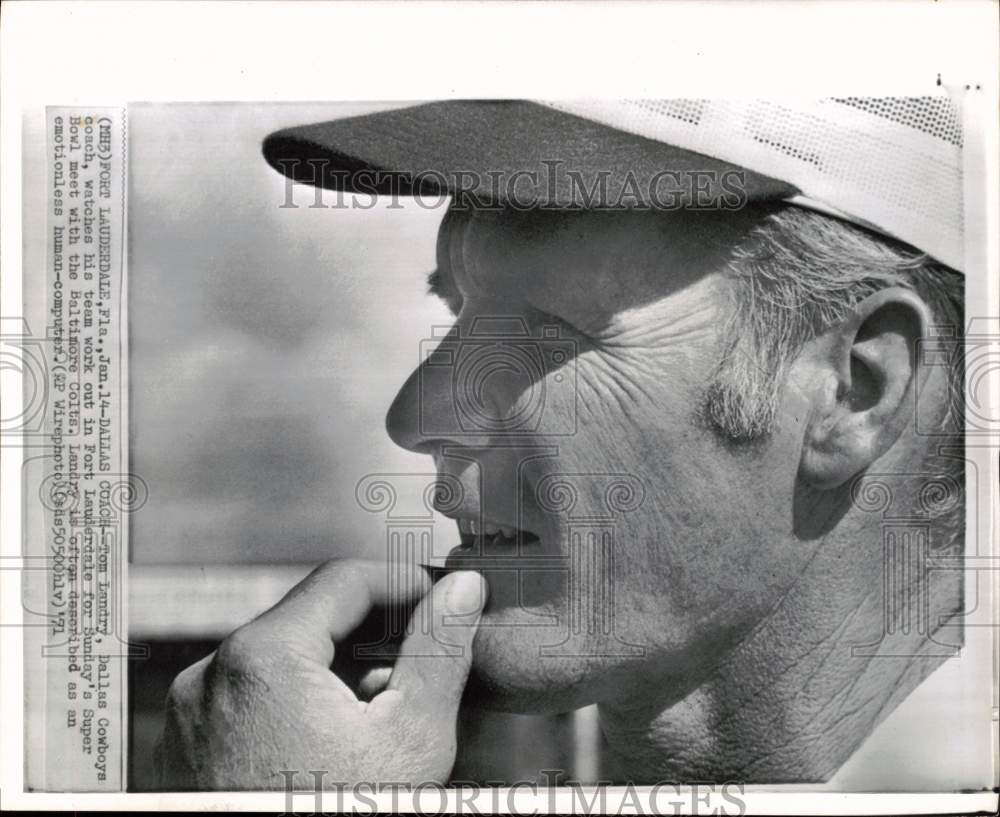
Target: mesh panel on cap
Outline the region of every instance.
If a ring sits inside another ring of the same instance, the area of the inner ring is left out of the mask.
[[[852,106],[876,115],[917,129],[936,137],[944,139],[960,147],[962,146],[962,126],[957,111],[948,98],[930,97],[908,98],[869,98],[849,97],[833,99],[838,103]]]
[[[540,103],[625,131],[712,156],[794,184],[804,195],[797,202],[835,213],[910,244],[955,269],[963,268],[962,130],[960,113],[949,96],[846,98],[785,102],[762,100],[626,100],[579,102],[544,102]]]

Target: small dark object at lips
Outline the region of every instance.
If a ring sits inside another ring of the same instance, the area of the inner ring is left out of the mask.
[[[433,583],[436,583],[451,572],[453,572],[453,570],[444,566],[420,563],[420,566],[424,568],[430,575]]]

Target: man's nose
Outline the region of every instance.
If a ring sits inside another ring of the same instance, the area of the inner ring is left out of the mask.
[[[409,450],[427,454],[438,454],[445,445],[480,446],[489,444],[489,434],[477,434],[477,429],[464,427],[458,420],[456,413],[456,400],[452,366],[435,364],[433,356],[412,372],[398,393],[387,413],[386,426],[388,434],[396,444]]]
[[[421,434],[422,426],[419,415],[421,401],[419,397],[421,376],[419,366],[409,376],[391,404],[386,417],[386,429],[391,439],[402,448],[429,454],[434,453],[426,438]]]
[[[504,344],[471,344],[465,347],[450,333],[408,378],[390,407],[386,419],[387,434],[401,447],[422,453],[439,454],[447,447],[482,448],[495,445],[498,437],[509,438],[519,428],[518,395],[525,389],[533,393],[528,370],[511,364]]]
[[[546,410],[544,380],[546,364],[531,344],[525,342],[528,332],[524,320],[507,317],[491,319],[490,334],[473,322],[470,332],[475,338],[466,340],[456,327],[441,338],[423,362],[408,378],[388,411],[386,425],[390,437],[401,447],[423,453],[440,454],[445,447],[483,448],[530,434],[542,411]]]

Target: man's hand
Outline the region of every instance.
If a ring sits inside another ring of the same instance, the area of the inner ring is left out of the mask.
[[[325,770],[327,782],[444,782],[455,760],[457,712],[471,663],[471,645],[486,596],[485,581],[471,570],[448,575],[433,587],[425,571],[415,569],[407,579],[390,587],[384,563],[339,560],[324,564],[291,590],[276,606],[229,636],[214,653],[176,677],[168,696],[166,726],[157,749],[157,764],[164,789],[279,789],[285,784],[280,770]],[[361,697],[331,669],[336,650],[351,651],[343,643],[380,607],[413,604],[420,600],[394,666],[371,669],[359,682]]]

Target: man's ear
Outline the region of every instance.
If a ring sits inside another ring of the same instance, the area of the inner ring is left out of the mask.
[[[860,301],[845,320],[816,339],[813,353],[804,361],[813,371],[809,373],[811,413],[806,429],[799,475],[811,486],[827,489],[840,486],[889,450],[912,419],[917,375],[917,341],[926,335],[932,318],[929,308],[916,292],[900,287],[892,287],[875,293]]]

